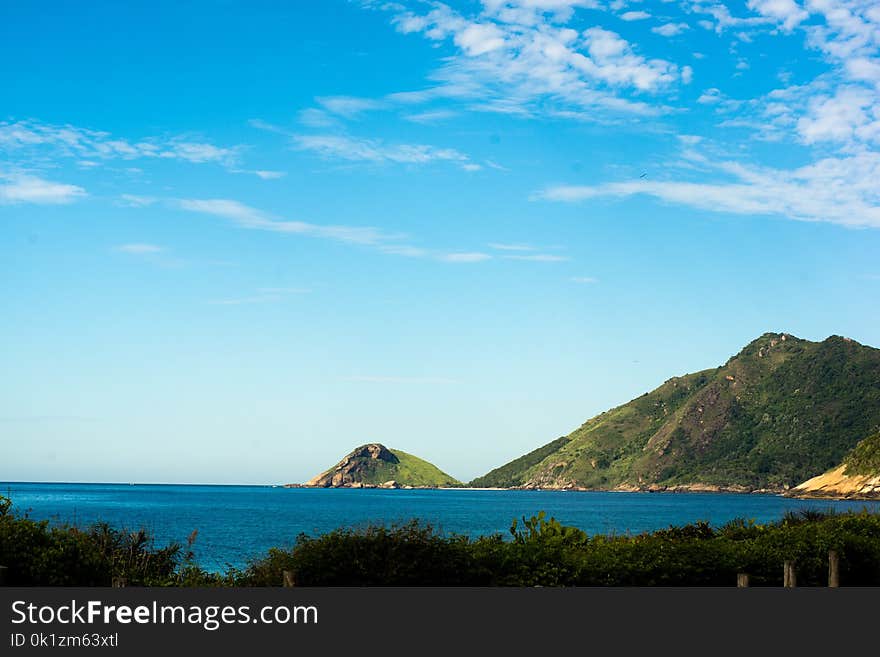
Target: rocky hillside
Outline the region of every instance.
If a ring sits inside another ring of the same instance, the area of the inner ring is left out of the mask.
[[[346,456],[336,465],[306,482],[303,486],[310,487],[346,487],[361,488],[368,487],[401,488],[407,487],[414,488],[460,486],[460,482],[426,461],[396,449],[392,450],[378,443],[373,443],[359,447]]]
[[[840,464],[859,439],[880,429],[880,351],[836,335],[817,343],[782,334],[768,333],[753,341],[722,366],[670,379],[653,391],[592,418],[574,432],[473,481],[471,485],[537,488],[639,489],[687,488],[692,489],[783,490]]]
[[[861,441],[845,458],[842,464],[797,486],[791,491],[793,495],[808,497],[825,497],[867,499],[880,498],[880,431]]]

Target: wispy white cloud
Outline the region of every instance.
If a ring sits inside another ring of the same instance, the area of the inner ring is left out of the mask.
[[[562,262],[570,260],[570,257],[548,254],[532,254],[526,255],[518,254],[516,255],[511,254],[502,256],[503,258],[513,260],[540,262]]]
[[[230,220],[244,228],[291,234],[296,234],[370,246],[392,246],[387,243],[402,239],[403,235],[387,233],[377,228],[357,226],[316,224],[302,221],[280,220],[262,211],[234,200],[226,199],[180,199],[178,204],[182,209],[211,215]]]
[[[836,88],[832,96],[822,95],[811,98],[808,102],[808,112],[798,120],[796,125],[797,131],[804,142],[810,144],[822,141],[827,141],[848,143],[871,142],[880,144],[880,98],[875,91],[866,88],[849,85]]]
[[[160,200],[158,198],[151,196],[128,194],[121,194],[118,200],[118,204],[128,207],[147,207],[154,204]]]
[[[561,202],[578,202],[598,198],[624,198],[639,195],[650,196],[669,203],[684,205],[707,211],[749,215],[775,215],[797,220],[833,223],[849,227],[880,228],[880,187],[875,183],[880,177],[880,153],[866,151],[850,156],[825,158],[811,164],[791,170],[745,165],[734,162],[705,163],[730,179],[724,182],[697,182],[678,180],[656,181],[643,180],[607,183],[596,185],[560,185],[548,187],[534,195],[534,199]]]
[[[323,158],[351,162],[363,162],[377,164],[425,164],[437,161],[454,162],[466,170],[476,170],[482,166],[469,161],[468,155],[451,148],[442,148],[424,144],[389,144],[382,140],[354,137],[340,131],[332,133],[318,134],[301,134],[259,119],[250,119],[249,124],[256,128],[288,137],[294,149],[313,152]],[[348,97],[335,97],[339,103],[339,98],[344,98],[346,103],[354,101]]]
[[[311,292],[311,288],[299,287],[263,287],[258,290],[261,294],[273,294],[290,295],[307,294]]]
[[[285,171],[262,170],[236,169],[230,169],[230,172],[242,174],[254,175],[263,180],[273,180],[282,178],[287,175]]]
[[[424,248],[407,243],[407,235],[395,233],[369,226],[333,225],[283,219],[264,211],[232,199],[153,199],[152,202],[162,202],[172,207],[225,219],[242,228],[325,239],[366,247],[385,254],[411,258],[420,258],[449,263],[471,263],[492,259],[490,254],[465,251],[447,251]],[[211,303],[227,305],[268,301],[279,294],[308,292],[302,288],[261,288],[259,294],[238,298],[217,300]],[[116,251],[147,256],[164,254],[164,249],[155,245],[135,243],[117,246]]]
[[[510,243],[489,243],[488,247],[492,249],[504,251],[508,251],[525,252],[537,250],[537,247],[528,244]]]
[[[460,381],[453,379],[438,377],[411,377],[389,376],[356,375],[352,376],[342,377],[344,381],[356,382],[386,384],[403,384],[408,385],[431,384],[438,384],[442,385],[459,384]]]
[[[95,163],[99,161],[114,159],[128,160],[142,158],[176,159],[196,163],[212,162],[229,165],[237,159],[241,147],[219,147],[206,142],[197,141],[181,136],[168,138],[148,137],[135,141],[115,137],[107,132],[94,130],[68,125],[59,126],[32,120],[0,122],[0,149],[8,151],[32,151],[36,149],[48,149],[55,155],[77,158],[80,162],[84,158]]]
[[[494,250],[501,251],[500,257],[504,259],[511,260],[539,262],[562,262],[570,260],[570,257],[556,254],[536,253],[540,248],[529,244],[515,243],[491,243],[487,246]]]
[[[417,123],[430,124],[449,119],[457,116],[457,112],[450,110],[430,110],[406,115],[403,118],[409,121]]]
[[[438,259],[444,262],[453,263],[476,263],[486,261],[492,259],[492,255],[480,252],[454,252],[439,255]]]
[[[420,144],[386,144],[379,140],[362,139],[340,135],[297,135],[293,139],[295,145],[298,149],[312,151],[325,158],[364,162],[381,163],[423,164],[435,161],[467,162],[468,156],[454,149],[437,147]]]
[[[686,12],[706,16],[710,18],[698,20],[698,24],[705,29],[712,30],[720,34],[726,31],[738,30],[742,31],[770,26],[775,22],[773,18],[766,16],[734,16],[726,4],[712,0],[681,0],[680,4]]]
[[[720,103],[724,100],[724,96],[718,88],[713,87],[705,90],[697,99],[697,103],[711,105]]]
[[[791,30],[809,17],[809,12],[805,11],[798,3],[793,0],[748,0],[747,4],[748,8],[766,17],[775,19],[780,22],[783,28],[787,31]]]
[[[340,121],[325,111],[317,108],[308,108],[301,110],[298,114],[298,120],[302,125],[313,128],[326,128],[335,127],[340,125]],[[253,126],[258,128],[265,129],[266,123],[259,120],[255,119],[248,122]]]
[[[497,170],[506,172],[510,171],[510,169],[492,160],[486,160],[485,163],[487,167]]]
[[[235,298],[228,298],[212,300],[207,302],[210,305],[231,306],[257,304],[276,302],[282,299],[276,295],[255,295],[255,296]]]
[[[256,170],[252,172],[262,179],[267,180],[278,179],[282,178],[286,176],[286,172],[281,171],[261,170]]]
[[[788,86],[741,104],[736,108],[723,104],[717,105],[720,113],[738,109],[739,117],[725,120],[724,125],[732,127],[752,127],[760,138],[794,139],[808,145],[829,144],[849,152],[880,143],[880,12],[871,0],[811,0],[801,3],[791,0],[749,0],[746,7],[758,15],[741,20],[739,26],[751,31],[803,32],[806,48],[817,51],[829,66],[829,70],[806,84]],[[714,14],[720,30],[729,17],[724,11],[705,2],[688,1],[684,4],[689,11]],[[702,102],[718,101],[719,96],[703,95]],[[748,62],[741,58],[738,68],[748,67]]]
[[[171,141],[163,148],[159,148],[158,157],[176,159],[181,159],[196,163],[213,162],[229,163],[236,158],[236,149],[222,148],[206,143],[179,141]],[[152,147],[146,147],[142,151],[146,157],[155,154]]]
[[[32,203],[37,204],[67,204],[86,196],[86,192],[83,188],[76,185],[54,182],[29,174],[0,174],[0,204]]]
[[[374,227],[339,225],[327,225],[280,219],[266,212],[232,199],[179,199],[174,202],[176,206],[188,211],[211,215],[228,220],[243,228],[323,238],[370,247],[382,253],[414,258],[425,258],[452,264],[478,263],[493,259],[492,254],[476,251],[445,251],[428,249],[405,243],[406,236],[398,233],[390,233]],[[517,253],[505,257],[516,260],[555,262],[568,259],[561,256],[545,254],[531,254],[523,255]],[[495,243],[490,246],[495,249],[515,252],[534,248],[526,245],[512,245]],[[264,300],[266,290],[261,294],[240,299],[224,299],[217,302],[255,303]]]
[[[273,133],[281,134],[287,136],[293,136],[294,133],[287,129],[258,118],[252,118],[247,121],[248,125],[254,128]]]
[[[693,68],[688,65],[684,65],[681,70],[681,75],[682,83],[686,85],[690,85],[693,79]]]
[[[594,120],[619,114],[654,115],[667,110],[661,103],[645,103],[641,95],[672,92],[681,79],[681,70],[675,63],[638,53],[638,47],[614,32],[594,24],[574,29],[568,25],[576,8],[600,8],[602,3],[589,1],[537,0],[504,1],[484,0],[480,13],[466,15],[440,2],[431,3],[424,12],[389,3],[370,5],[392,12],[392,24],[404,34],[420,34],[434,43],[447,42],[456,50],[432,76],[433,86],[429,89],[387,95],[385,100],[394,103],[423,103],[439,99],[469,101],[468,108],[528,116],[574,109],[592,111]],[[639,12],[628,12],[627,19],[643,18]]]
[[[162,247],[154,244],[144,243],[129,243],[116,246],[114,249],[119,252],[136,255],[150,255],[162,253],[165,249]]]
[[[256,293],[250,296],[218,299],[207,302],[211,305],[231,306],[282,302],[295,296],[309,293],[310,289],[302,288],[274,287],[259,288]]]
[[[423,248],[405,244],[382,244],[377,247],[381,252],[389,254],[412,258],[421,258],[429,255],[429,251]]]
[[[383,102],[378,100],[367,98],[348,96],[332,96],[328,97],[320,97],[315,100],[328,112],[347,118],[353,118],[366,111],[380,109],[384,106]]]
[[[644,20],[649,18],[652,16],[647,12],[639,10],[640,11],[627,11],[620,15],[621,19],[628,22]]]
[[[690,29],[690,26],[686,23],[667,23],[660,26],[654,27],[651,31],[662,36],[669,37],[677,36]]]

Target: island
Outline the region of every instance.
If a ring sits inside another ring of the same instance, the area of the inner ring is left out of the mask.
[[[370,443],[358,447],[329,469],[317,475],[303,484],[287,484],[287,487],[338,488],[375,488],[398,489],[453,487],[461,487],[461,483],[432,464],[422,459],[397,449],[390,449],[379,443]]]

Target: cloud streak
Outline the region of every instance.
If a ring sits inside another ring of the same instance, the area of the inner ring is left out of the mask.
[[[165,249],[162,247],[157,245],[146,243],[130,243],[118,245],[113,249],[119,252],[136,255],[152,255],[162,253]]]
[[[86,192],[83,188],[76,185],[55,182],[36,176],[24,174],[0,174],[0,204],[17,204],[22,203],[56,205],[68,204],[87,196]]]
[[[292,138],[296,149],[311,151],[326,159],[339,159],[356,162],[411,164],[425,164],[435,161],[465,163],[469,160],[468,156],[454,149],[437,147],[421,144],[386,144],[379,140],[362,139],[341,135],[297,135]]]
[[[864,152],[850,157],[830,157],[793,170],[787,170],[744,165],[732,162],[724,162],[714,165],[718,173],[733,179],[725,182],[655,181],[640,180],[590,185],[558,185],[549,187],[533,195],[534,200],[571,203],[603,198],[625,198],[642,195],[652,197],[668,203],[688,206],[705,211],[749,215],[775,215],[802,221],[827,222],[853,228],[880,228],[880,187],[876,183],[880,174],[880,153]]]
[[[93,167],[98,161],[115,159],[130,160],[146,158],[181,160],[193,163],[218,163],[229,166],[236,161],[241,147],[219,147],[209,143],[180,137],[165,138],[149,137],[135,141],[115,137],[107,132],[94,130],[68,125],[59,126],[31,120],[8,122],[0,122],[0,149],[7,151],[25,151],[48,150],[57,155],[81,159],[85,158]]]
[[[289,299],[293,296],[310,293],[310,289],[302,288],[267,287],[258,289],[255,295],[243,297],[219,299],[207,302],[211,305],[230,306],[273,303],[277,303]]]
[[[503,258],[511,260],[538,262],[562,262],[569,261],[570,257],[556,255],[544,254],[514,255],[510,254],[508,255],[504,255]]]
[[[343,377],[344,381],[356,382],[386,384],[403,384],[408,385],[431,384],[448,385],[461,383],[460,381],[453,379],[437,377],[410,377],[388,376],[354,375],[356,376]]]
[[[226,199],[180,199],[177,204],[184,210],[211,215],[229,220],[244,228],[281,233],[294,234],[330,239],[343,242],[363,245],[376,246],[402,239],[404,235],[387,233],[376,228],[370,227],[339,225],[325,225],[299,221],[279,220],[262,211],[234,200]]]
[[[454,252],[445,254],[439,255],[437,259],[449,263],[477,263],[486,261],[492,259],[492,255],[480,252]]]

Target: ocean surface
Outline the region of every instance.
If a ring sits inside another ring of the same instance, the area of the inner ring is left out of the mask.
[[[34,518],[85,526],[100,520],[124,529],[147,529],[154,534],[158,547],[173,541],[185,542],[193,530],[198,530],[194,548],[198,562],[207,569],[221,570],[228,564],[240,567],[274,547],[291,546],[301,532],[314,535],[340,527],[362,526],[371,522],[391,523],[416,518],[432,523],[442,531],[473,536],[496,533],[507,534],[513,519],[543,511],[565,524],[576,526],[589,533],[637,533],[705,519],[716,526],[738,517],[765,523],[781,518],[786,511],[806,508],[843,510],[868,508],[880,513],[880,502],[796,500],[772,495],[696,493],[641,493],[455,490],[300,489],[256,486],[0,483],[0,494],[12,498],[14,510]]]

